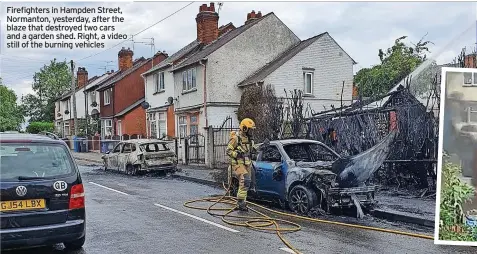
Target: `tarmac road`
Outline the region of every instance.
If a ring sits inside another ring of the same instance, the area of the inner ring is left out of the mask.
[[[220,218],[211,217],[204,211],[188,209],[182,205],[185,201],[222,193],[220,189],[166,177],[132,177],[81,166],[82,175],[86,192],[87,226],[87,239],[83,249],[75,252],[66,252],[61,245],[57,245],[33,249],[2,252],[11,254],[36,253],[40,254],[53,253],[103,254],[132,253],[255,253],[291,253],[274,233],[259,232],[241,227],[230,226],[222,222]],[[379,232],[344,227],[335,225],[319,224],[296,221],[303,227],[301,231],[284,235],[287,240],[303,253],[454,253],[475,253],[476,247],[439,246],[434,245],[432,240],[422,239]]]

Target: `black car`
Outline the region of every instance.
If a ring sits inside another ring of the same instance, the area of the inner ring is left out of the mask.
[[[69,149],[64,141],[47,135],[0,133],[0,192],[1,250],[6,249],[20,247],[48,245],[60,243],[64,243],[66,249],[80,249],[85,241],[85,195],[81,176]]]

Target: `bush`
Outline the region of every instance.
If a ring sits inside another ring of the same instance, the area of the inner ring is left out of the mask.
[[[54,124],[49,122],[31,122],[26,128],[26,132],[34,134],[37,134],[43,131],[49,132],[53,132],[54,130]]]
[[[461,241],[477,241],[476,228],[472,229],[465,225],[465,217],[463,209],[463,204],[471,200],[471,198],[476,194],[474,188],[466,183],[460,180],[461,171],[460,167],[451,163],[444,159],[442,170],[442,176],[440,210],[439,238],[440,240]]]

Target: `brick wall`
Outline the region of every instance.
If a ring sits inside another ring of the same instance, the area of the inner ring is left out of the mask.
[[[121,118],[117,120],[121,120],[122,134],[129,134],[127,135],[139,134],[145,136],[146,136],[146,116],[145,111],[140,105],[129,112]]]
[[[129,49],[131,48],[125,49],[123,46],[122,48],[118,53],[118,68],[123,71],[128,69],[132,67],[133,65],[133,51]]]
[[[166,120],[167,122],[167,136],[174,137],[175,137],[175,121],[174,106],[172,105],[168,107]]]
[[[217,39],[219,34],[218,23],[219,18],[218,13],[215,12],[215,8],[214,3],[210,3],[210,7],[205,4],[200,6],[199,11],[196,18],[197,28],[197,40],[202,43],[208,44]]]
[[[84,87],[87,84],[88,80],[88,73],[84,67],[78,67],[77,74],[77,87],[80,88]]]

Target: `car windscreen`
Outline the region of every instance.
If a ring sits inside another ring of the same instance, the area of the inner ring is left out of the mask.
[[[149,143],[147,144],[143,144],[139,147],[141,147],[142,151],[147,152],[158,152],[169,151],[170,149],[168,145],[164,143]]]
[[[73,161],[66,147],[60,144],[47,144],[25,143],[0,143],[0,177],[2,181],[13,180],[18,180],[22,178],[43,178],[50,179],[69,175],[74,173],[75,169]]]

